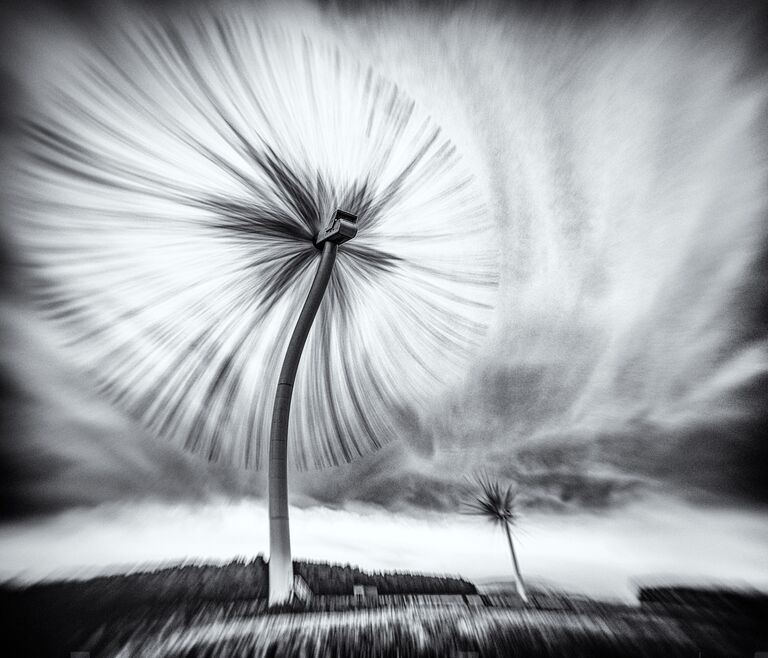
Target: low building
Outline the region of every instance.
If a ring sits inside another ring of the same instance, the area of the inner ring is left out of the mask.
[[[377,587],[375,586],[357,584],[353,586],[353,596],[357,599],[368,599],[377,598],[378,594]]]

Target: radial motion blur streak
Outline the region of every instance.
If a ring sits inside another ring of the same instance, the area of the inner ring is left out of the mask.
[[[155,433],[211,459],[245,467],[263,463],[271,401],[289,332],[308,289],[318,256],[312,239],[336,207],[352,209],[360,217],[358,239],[343,249],[299,370],[289,441],[292,460],[300,467],[321,467],[349,461],[394,438],[403,411],[461,379],[495,304],[498,264],[493,228],[485,202],[451,142],[429,116],[393,84],[332,45],[295,31],[259,26],[251,12],[231,10],[215,14],[193,11],[181,19],[123,20],[104,46],[93,42],[59,61],[34,115],[28,117],[19,171],[11,183],[15,240],[20,244],[28,284],[39,307],[56,323],[79,367],[92,373],[104,394]]]

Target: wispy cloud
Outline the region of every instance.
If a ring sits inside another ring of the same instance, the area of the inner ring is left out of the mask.
[[[696,18],[662,8],[574,23],[567,14],[490,16],[481,6],[457,8],[444,17],[436,7],[406,16],[397,9],[373,8],[347,13],[306,4],[291,19],[300,29],[336,43],[400,85],[446,131],[471,166],[492,209],[502,256],[500,297],[487,341],[461,383],[425,404],[402,410],[404,431],[393,445],[348,465],[294,477],[292,495],[298,507],[325,505],[342,509],[357,501],[395,512],[451,511],[466,493],[465,476],[481,468],[521,483],[529,509],[575,514],[588,510],[608,510],[653,495],[692,499],[700,505],[766,505],[768,490],[759,466],[767,459],[765,387],[768,365],[765,337],[766,155],[763,127],[767,93],[749,44],[753,33],[727,16]],[[124,500],[263,497],[263,474],[210,465],[150,436],[100,398],[86,376],[67,357],[53,328],[35,316],[23,291],[3,306],[2,492],[5,518]],[[33,63],[5,62],[21,90],[40,83],[29,71],[46,66],[46,31],[40,24],[26,49],[37,47]],[[277,4],[257,20],[281,21]]]

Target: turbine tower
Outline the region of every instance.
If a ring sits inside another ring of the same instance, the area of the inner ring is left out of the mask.
[[[293,574],[290,541],[287,477],[287,441],[291,402],[297,369],[306,340],[325,292],[335,264],[338,246],[351,239],[357,234],[357,216],[337,209],[333,217],[315,238],[315,244],[322,254],[311,288],[298,319],[286,351],[279,376],[275,398],[271,426],[269,452],[269,512],[270,534],[269,585],[269,606],[290,602],[293,591]]]

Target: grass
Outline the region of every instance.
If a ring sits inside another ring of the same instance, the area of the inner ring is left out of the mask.
[[[238,616],[234,610],[211,611],[191,619],[182,615],[172,615],[164,620],[138,624],[129,630],[123,626],[104,627],[91,639],[95,655],[127,657],[208,658],[219,656],[266,658],[285,656],[352,658],[412,656],[416,658],[546,656],[591,657],[623,656],[628,658],[663,656],[667,657],[726,656],[753,656],[755,639],[730,632],[727,625],[688,623],[684,620],[629,609],[611,614],[594,614],[526,609],[420,606],[296,614],[277,614]]]

